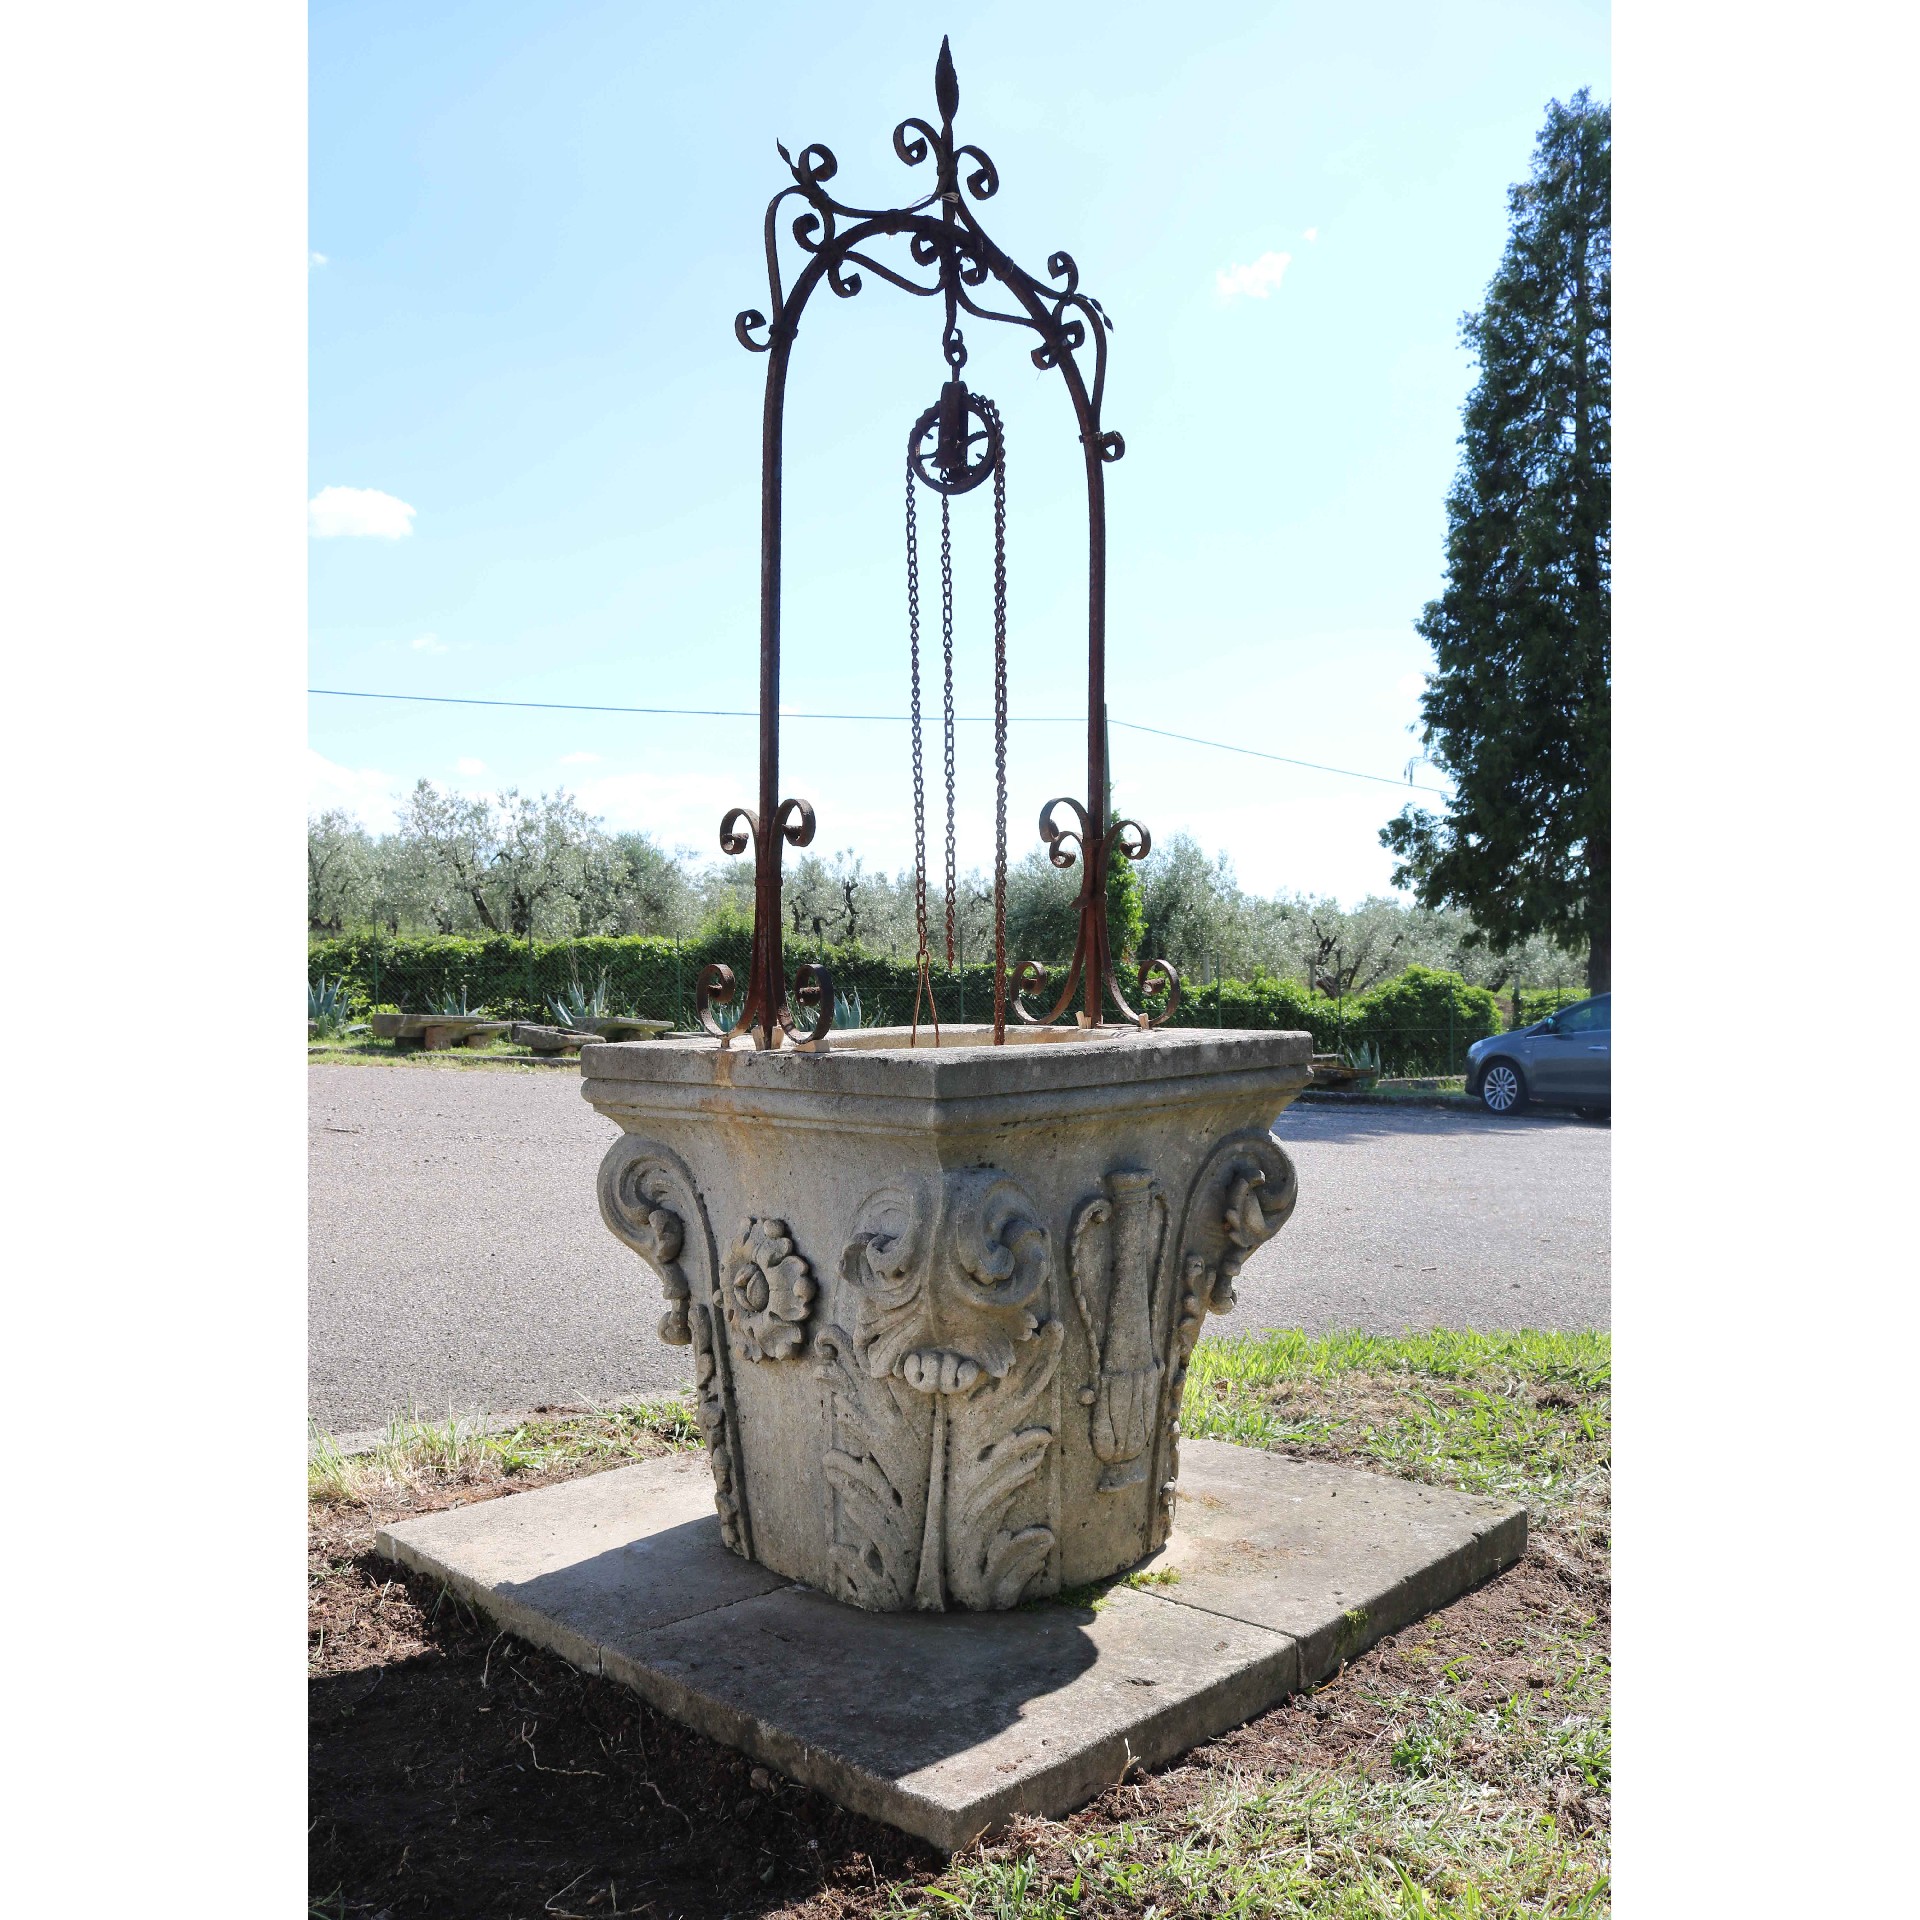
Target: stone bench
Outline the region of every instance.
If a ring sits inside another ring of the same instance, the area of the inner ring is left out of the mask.
[[[537,1054],[552,1055],[577,1052],[584,1043],[597,1040],[622,1041],[651,1039],[673,1030],[671,1021],[626,1016],[606,1016],[587,1019],[575,1027],[523,1022],[514,1024],[510,1036],[516,1045],[524,1045]]]
[[[375,1037],[399,1045],[420,1045],[425,1051],[446,1050],[456,1046],[485,1047],[494,1035],[507,1030],[508,1022],[475,1016],[405,1013],[374,1013],[370,1022]]]
[[[1355,1068],[1340,1053],[1314,1054],[1311,1059],[1309,1084],[1313,1087],[1330,1089],[1371,1087],[1379,1077],[1375,1068]]]
[[[577,1030],[587,1037],[611,1041],[646,1040],[671,1032],[673,1023],[667,1020],[629,1016],[609,1015],[588,1018],[580,1022]]]
[[[524,1046],[536,1054],[551,1056],[577,1052],[584,1043],[599,1037],[592,1032],[541,1024],[515,1022],[511,1028],[509,1037],[515,1045]]]

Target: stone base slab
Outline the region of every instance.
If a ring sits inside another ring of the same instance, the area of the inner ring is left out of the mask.
[[[1114,1586],[1089,1605],[1065,1598],[998,1613],[872,1613],[846,1606],[730,1554],[721,1543],[705,1457],[682,1454],[399,1523],[377,1534],[381,1554],[443,1582],[512,1632],[586,1670],[627,1684],[660,1711],[864,1813],[952,1851],[1024,1812],[1058,1816],[1090,1800],[1132,1765],[1158,1764],[1322,1680],[1367,1647],[1511,1565],[1526,1549],[1524,1507],[1209,1441],[1184,1443],[1175,1531],[1144,1569],[1161,1577],[1148,1587]]]

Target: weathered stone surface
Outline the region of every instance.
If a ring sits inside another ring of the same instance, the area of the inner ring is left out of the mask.
[[[673,1025],[672,1021],[625,1015],[588,1016],[579,1023],[584,1031],[605,1040],[619,1042],[648,1039],[670,1032]]]
[[[399,1043],[418,1042],[427,1050],[442,1050],[459,1045],[485,1045],[492,1035],[506,1030],[508,1023],[479,1016],[447,1016],[424,1014],[376,1012],[370,1016],[370,1026],[376,1038]]]
[[[1178,1608],[1154,1594],[1119,1589],[1096,1609],[1062,1604],[992,1614],[861,1614],[807,1589],[793,1587],[730,1609],[723,1623],[692,1621],[648,1637],[640,1658],[609,1655],[602,1670],[649,1695],[660,1708],[861,1812],[953,1850],[1023,1811],[1059,1811],[1085,1803],[1133,1764],[1154,1765],[1254,1714],[1296,1686],[1297,1652],[1287,1636]]]
[[[525,1046],[535,1053],[554,1054],[579,1051],[581,1047],[596,1038],[594,1034],[572,1029],[535,1023],[517,1022],[510,1028],[510,1038],[514,1044]]]
[[[873,1611],[1005,1608],[1128,1567],[1167,1536],[1177,1459],[1173,1421],[1190,1349],[1207,1312],[1228,1309],[1239,1264],[1289,1216],[1296,1180],[1269,1126],[1307,1079],[1307,1034],[1017,1028],[998,1049],[983,1028],[950,1028],[911,1047],[904,1030],[852,1031],[822,1055],[721,1047],[704,1037],[583,1048],[583,1096],[624,1130],[600,1170],[600,1202],[609,1227],[656,1269],[668,1301],[661,1337],[695,1347],[696,1382],[728,1545],[793,1578]]]
[[[435,1575],[525,1639],[589,1671],[598,1671],[602,1645],[623,1645],[662,1626],[783,1587],[781,1577],[726,1552],[718,1538],[710,1477],[698,1456],[679,1455],[521,1495],[480,1502],[386,1529],[376,1537],[377,1550],[405,1566]]]
[[[1300,1645],[1303,1685],[1314,1685],[1355,1653],[1485,1580],[1523,1555],[1527,1536],[1526,1510],[1509,1503],[1210,1441],[1186,1442],[1175,1529],[1152,1567],[1176,1572],[1181,1603],[1288,1634]]]
[[[448,1584],[506,1627],[584,1669],[629,1685],[661,1710],[858,1810],[951,1850],[1025,1811],[1057,1816],[1085,1802],[1134,1763],[1153,1765],[1256,1714],[1327,1670],[1326,1647],[1347,1659],[1427,1606],[1441,1604],[1518,1555],[1524,1543],[1523,1510],[1206,1442],[1194,1447],[1177,1530],[1155,1567],[1179,1570],[1177,1583],[1140,1590],[1116,1586],[1090,1606],[1057,1601],[1012,1611],[873,1614],[784,1581],[726,1551],[699,1460],[681,1455],[395,1524],[377,1535],[378,1551]]]

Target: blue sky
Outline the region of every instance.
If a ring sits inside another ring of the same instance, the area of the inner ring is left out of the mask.
[[[962,134],[993,155],[1002,189],[977,210],[992,235],[1034,273],[1062,246],[1116,321],[1104,420],[1128,445],[1108,476],[1111,716],[1393,778],[1405,774],[1426,650],[1411,623],[1442,581],[1445,496],[1471,367],[1456,334],[1499,260],[1508,183],[1523,177],[1547,99],[1611,86],[1604,5],[1040,9],[977,4],[958,22],[917,6],[752,9],[547,4],[313,7],[311,58],[311,613],[313,686],[519,700],[752,709],[756,698],[759,419],[766,362],[735,344],[732,315],[766,303],[760,216],[787,176],[773,143],[830,145],[845,198],[891,204],[927,190],[891,153],[891,128],[910,113],[933,119],[932,68],[942,31],[954,32]],[[941,380],[936,309],[871,280],[856,300],[812,303],[796,350],[788,413],[784,704],[796,711],[906,711],[901,448]],[[378,826],[417,776],[473,791],[570,789],[605,819],[712,857],[720,812],[755,799],[752,721],[473,709],[316,697],[311,703],[312,805],[347,805]],[[1011,711],[1068,721],[1013,728],[1011,850],[1026,851],[1040,802],[1083,783],[1085,492],[1060,378],[1033,370],[1016,329],[974,327],[968,379],[1000,403],[1008,433]],[[1377,832],[1406,792],[1114,729],[1115,802],[1161,838],[1183,830],[1230,856],[1243,886],[1357,896],[1388,883]],[[850,846],[889,870],[910,861],[907,728],[792,719],[783,732],[783,790],[814,802],[822,852]],[[960,711],[989,710],[988,494],[955,503]],[[989,729],[961,728],[961,861],[985,864],[992,850]]]

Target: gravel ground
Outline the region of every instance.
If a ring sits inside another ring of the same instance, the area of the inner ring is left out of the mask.
[[[662,1307],[653,1277],[600,1223],[593,1174],[614,1130],[582,1101],[576,1072],[358,1064],[310,1067],[309,1411],[322,1427],[338,1433],[377,1426],[397,1411],[485,1413],[675,1388],[689,1377],[684,1349],[665,1348],[653,1333]],[[1275,1130],[1299,1167],[1302,1197],[1293,1220],[1242,1272],[1239,1309],[1211,1331],[1354,1327],[1385,1333],[1435,1326],[1567,1329],[1610,1325],[1610,1127],[1569,1117],[1508,1120],[1422,1109],[1292,1107]]]

